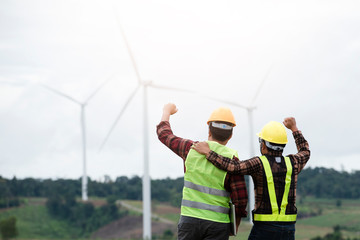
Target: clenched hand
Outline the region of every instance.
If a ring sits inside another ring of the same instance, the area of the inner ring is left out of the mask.
[[[292,131],[292,132],[297,131],[298,131],[297,124],[296,126],[296,121],[294,117],[288,117],[284,119],[283,123],[285,126],[286,127]]]

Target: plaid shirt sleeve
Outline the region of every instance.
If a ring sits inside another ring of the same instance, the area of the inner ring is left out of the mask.
[[[234,155],[233,159],[227,158],[223,156],[219,155],[213,151],[210,151],[209,156],[208,154],[207,159],[217,167],[228,172],[232,174],[251,175],[258,173],[262,168],[261,160],[257,157],[252,158],[244,161],[239,161]],[[310,157],[310,152],[308,143],[300,131],[294,131],[293,134],[298,151],[297,154],[290,155],[294,162],[294,167],[297,175],[305,166]]]
[[[157,126],[157,131],[158,139],[166,146],[176,154],[182,158],[185,163],[185,161],[187,156],[194,142],[192,140],[186,139],[181,138],[174,135],[171,129],[170,123],[167,121],[161,121]],[[185,171],[185,165],[184,163],[184,173]]]
[[[242,217],[246,217],[247,215],[246,207],[247,207],[248,197],[244,176],[242,175],[232,175],[228,174],[226,177],[225,182],[225,187],[228,192],[230,192],[230,196],[232,201],[235,206],[236,216]]]
[[[300,131],[297,131],[293,132],[293,137],[294,137],[298,152],[297,154],[288,155],[293,158],[294,163],[294,167],[296,172],[296,174],[300,173],[302,169],[303,169],[310,158],[310,152],[309,145],[307,141],[302,134],[302,132]]]
[[[221,169],[226,171],[231,174],[249,175],[253,175],[254,173],[258,173],[262,168],[261,160],[257,157],[254,157],[247,160],[241,161],[236,157],[235,156],[231,159],[217,154],[216,152],[212,151],[210,151],[209,156],[208,154],[207,159],[217,167]]]

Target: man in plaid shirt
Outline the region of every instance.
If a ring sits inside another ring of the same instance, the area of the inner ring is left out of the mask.
[[[195,207],[186,204],[193,203],[192,199],[186,200],[186,196],[185,188],[192,188],[188,191],[193,191],[194,196],[205,187],[203,186],[198,186],[195,184],[187,182],[190,172],[194,172],[195,178],[203,173],[189,167],[192,160],[192,153],[202,157],[193,150],[191,154],[189,154],[194,141],[178,137],[173,134],[169,121],[171,115],[175,114],[177,111],[176,105],[169,103],[164,106],[162,118],[157,127],[157,133],[159,140],[176,154],[183,159],[184,167],[185,179],[182,204],[182,211],[178,227],[178,239],[228,239],[230,234],[230,225],[227,221],[219,222],[211,220],[206,215],[209,209],[201,207],[206,204],[201,203],[208,201],[204,198],[219,197],[205,194],[201,191],[199,196],[207,196],[197,202]],[[224,173],[223,186],[228,193],[231,200],[235,206],[237,229],[239,225],[242,217],[247,217],[246,207],[248,198],[244,178],[242,175],[231,175]],[[235,124],[231,126],[227,125],[228,123],[222,124],[209,120],[209,136],[214,128],[220,125],[231,130],[228,138],[225,142],[225,145],[231,137],[232,133],[232,128]],[[195,217],[191,215],[192,211],[202,211],[206,214]],[[215,131],[221,132],[223,129],[215,129]],[[208,176],[211,181],[215,176]],[[215,141],[213,137],[209,137],[209,140]],[[228,213],[224,214],[224,216],[228,218]],[[197,190],[192,185],[199,187]],[[213,168],[210,163],[208,167]],[[219,146],[226,147],[221,145],[217,143]],[[191,210],[185,211],[187,208]],[[213,190],[211,187],[209,191]],[[210,205],[209,208],[214,207]]]
[[[262,239],[260,240],[291,240],[295,238],[295,227],[297,210],[296,205],[296,193],[297,179],[298,175],[305,166],[310,157],[310,152],[308,143],[303,136],[301,131],[297,127],[295,119],[291,117],[285,118],[283,123],[287,128],[291,130],[299,153],[289,155],[286,157],[282,156],[283,150],[287,141],[286,131],[283,125],[277,122],[271,122],[264,126],[262,130],[258,135],[259,137],[261,157],[254,157],[244,161],[240,161],[235,157],[231,159],[220,155],[215,152],[211,151],[206,142],[196,143],[193,148],[200,153],[206,155],[206,158],[217,167],[232,174],[247,175],[251,175],[254,181],[255,191],[255,207],[253,211],[253,220],[254,224],[248,240]]]

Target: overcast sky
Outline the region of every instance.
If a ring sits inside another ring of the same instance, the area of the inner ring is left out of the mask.
[[[237,123],[229,146],[238,150],[241,160],[250,157],[248,112],[240,108],[204,99],[201,95],[212,96],[243,105],[250,106],[264,77],[269,73],[254,103],[254,135],[269,121],[282,121],[284,117],[294,116],[310,146],[312,156],[307,167],[324,166],[346,171],[360,170],[360,50],[360,1],[355,1],[242,1],[198,1],[138,0],[124,1],[62,0],[46,1],[4,0],[0,5],[0,175],[9,178],[79,178],[82,173],[82,150],[79,105],[49,91],[39,84],[45,84],[81,102],[85,101],[99,85],[107,79],[112,78],[88,103],[86,110],[87,156],[87,172],[92,179],[99,180],[106,174],[112,177],[143,175],[143,99],[142,88],[137,92],[103,149],[99,152],[100,146],[116,117],[137,85],[137,78],[116,19],[120,20],[137,63],[141,79],[158,84],[197,91],[200,95],[148,88],[150,174],[153,179],[183,176],[182,160],[158,141],[155,131],[161,117],[163,104],[173,101],[179,108],[178,113],[170,118],[175,135],[194,140],[206,140],[208,132],[206,122],[212,110],[220,106],[227,106],[233,110]],[[296,148],[289,131],[289,143],[285,150],[285,154],[296,153]],[[259,154],[257,138],[253,137],[255,154]]]

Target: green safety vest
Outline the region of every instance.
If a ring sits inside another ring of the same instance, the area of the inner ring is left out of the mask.
[[[288,197],[290,188],[292,172],[292,167],[291,162],[289,157],[284,157],[287,170],[286,174],[284,194],[282,199],[280,211],[278,207],[274,184],[273,177],[270,165],[268,160],[265,156],[261,156],[260,158],[262,162],[264,169],[267,181],[268,191],[272,210],[272,214],[254,214],[254,221],[258,221],[281,222],[296,222],[296,214],[285,215],[285,213],[288,202]]]
[[[228,172],[216,168],[213,164],[206,160],[205,156],[191,149],[188,154],[185,162],[186,170],[184,177],[183,198],[181,208],[181,215],[223,223],[229,223],[230,221],[229,214],[230,208],[229,208],[230,194],[224,187],[224,183],[227,173]],[[231,158],[238,155],[236,151],[216,142],[208,141],[209,146],[211,150],[221,155]]]

